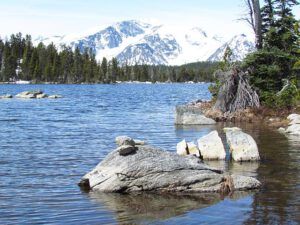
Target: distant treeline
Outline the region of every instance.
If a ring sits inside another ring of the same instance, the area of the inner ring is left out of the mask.
[[[117,81],[126,81],[177,82],[196,81],[194,82],[205,81],[212,81],[212,77],[213,71],[217,68],[218,64],[209,62],[200,62],[178,66],[130,65],[119,65],[118,61],[114,58],[109,61],[104,57],[101,61],[97,61],[94,54],[88,48],[82,53],[77,47],[74,51],[70,47],[64,46],[60,51],[52,44],[45,46],[42,42],[35,47],[32,42],[31,36],[27,35],[23,38],[21,33],[11,35],[9,40],[4,41],[0,39],[0,81],[5,82],[17,80],[29,80],[37,83],[44,82],[69,83],[111,83]]]

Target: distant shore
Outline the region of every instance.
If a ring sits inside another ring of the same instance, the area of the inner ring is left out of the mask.
[[[53,85],[62,84],[76,84],[80,85],[95,84],[196,84],[211,83],[209,82],[196,82],[192,81],[182,82],[168,82],[170,81],[163,82],[155,81],[157,82],[147,81],[119,81],[108,83],[93,83],[95,82],[88,83],[84,82],[80,83],[69,83],[51,82],[35,82],[29,81],[27,82],[0,82],[0,85],[6,84],[15,85],[27,85],[44,84],[48,85],[49,84],[55,84]]]

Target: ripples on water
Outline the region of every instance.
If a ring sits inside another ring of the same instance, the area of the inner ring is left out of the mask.
[[[192,196],[161,196],[145,194],[134,196],[108,194],[82,193],[76,184],[82,175],[89,171],[115,147],[114,140],[116,136],[125,134],[140,139],[147,140],[150,144],[174,151],[177,142],[184,138],[190,141],[200,137],[215,129],[221,131],[224,124],[213,126],[174,127],[174,106],[196,99],[209,99],[208,84],[160,84],[156,85],[136,84],[121,84],[119,85],[0,85],[0,94],[8,93],[15,94],[24,90],[41,89],[50,94],[62,94],[64,98],[58,99],[22,100],[18,99],[0,100],[0,224],[33,224],[37,223],[54,224],[113,224],[117,223],[154,224],[197,224],[201,223],[240,224],[296,224],[300,221],[299,152],[300,141],[296,138],[288,139],[277,132],[256,124],[239,124],[243,129],[254,137],[258,143],[263,161],[259,163],[235,163],[209,162],[213,166],[241,174],[254,176],[263,182],[263,188],[257,192],[237,193],[231,198],[221,199],[219,195],[211,194]]]

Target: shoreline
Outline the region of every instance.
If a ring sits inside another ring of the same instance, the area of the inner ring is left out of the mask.
[[[192,81],[184,82],[163,82],[139,81],[117,81],[113,83],[73,83],[68,83],[50,82],[42,82],[34,83],[36,82],[25,83],[7,82],[0,82],[0,85],[38,85],[42,84],[49,85],[85,85],[110,84],[110,85],[113,84],[115,85],[120,84],[198,84],[213,83],[211,82],[205,82],[207,81],[197,82]]]
[[[200,115],[203,115],[208,118],[212,119],[216,122],[229,122],[238,123],[242,122],[251,123],[263,123],[269,126],[274,128],[287,127],[290,122],[287,118],[288,115],[293,114],[300,114],[300,106],[289,109],[281,110],[283,109],[274,109],[262,106],[257,109],[253,109],[249,108],[231,113],[226,112],[224,113],[218,110],[213,109],[213,101],[205,101],[197,100],[199,101],[190,102],[181,106],[176,107],[185,107],[186,111]]]

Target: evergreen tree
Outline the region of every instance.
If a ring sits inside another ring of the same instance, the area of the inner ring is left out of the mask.
[[[244,67],[249,69],[252,84],[258,89],[262,102],[269,103],[274,105],[275,100],[272,96],[276,96],[283,87],[286,80],[292,80],[295,76],[295,64],[299,55],[299,34],[297,26],[298,22],[292,13],[292,7],[298,4],[298,2],[294,0],[275,0],[271,1],[265,1],[265,5],[262,9],[263,21],[263,49],[248,55],[244,61]],[[292,98],[295,96],[290,96],[288,97]]]
[[[104,79],[104,81],[108,79],[107,75],[108,67],[108,63],[106,58],[104,56],[101,63],[101,68]]]

